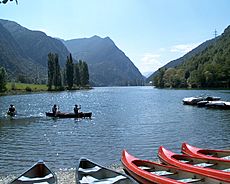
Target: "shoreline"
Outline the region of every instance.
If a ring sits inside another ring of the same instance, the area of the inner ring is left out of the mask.
[[[19,95],[34,94],[49,93],[55,93],[67,91],[76,91],[91,90],[93,89],[93,87],[89,87],[85,88],[82,87],[82,88],[67,90],[56,90],[58,91],[53,90],[49,91],[50,90],[36,90],[28,91],[24,89],[15,90],[11,90],[3,92],[0,92],[0,96],[8,96]]]

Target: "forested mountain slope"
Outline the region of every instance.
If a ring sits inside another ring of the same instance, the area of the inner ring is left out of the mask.
[[[181,64],[176,67],[165,69],[164,68],[160,69],[158,75],[154,77],[154,85],[158,87],[195,87],[202,88],[213,87],[230,88],[230,25],[225,30],[223,34],[213,41],[214,42],[201,52],[200,52],[191,58],[186,60]]]

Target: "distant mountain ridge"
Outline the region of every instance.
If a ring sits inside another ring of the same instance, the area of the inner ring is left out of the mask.
[[[41,75],[45,68],[38,64],[36,65],[35,66],[33,60],[27,56],[21,48],[20,46],[7,29],[3,27],[1,23],[0,24],[0,51],[1,49],[0,56],[0,62],[1,66],[2,66],[7,69],[7,70],[9,77],[14,78],[15,74],[20,75],[25,75],[25,74],[30,77],[32,76],[34,77],[35,72],[34,67],[36,67],[37,72],[41,72]]]
[[[0,22],[11,34],[19,45],[26,55],[32,59],[37,63],[41,64],[43,67],[47,67],[47,56],[49,52],[58,53],[59,57],[59,61],[61,66],[64,66],[66,59],[66,58],[69,54],[69,52],[67,49],[61,41],[46,35],[44,32],[38,31],[32,31],[14,22],[6,20],[0,20]]]
[[[160,68],[165,68],[165,69],[169,68],[173,68],[180,65],[187,60],[193,57],[197,54],[198,54],[203,51],[215,42],[215,39],[218,39],[218,37],[210,40],[208,40],[206,41],[201,44],[192,50],[187,53],[183,56],[177,59],[171,61],[165,65]],[[152,81],[153,77],[157,75],[159,72],[159,70],[157,70],[146,79],[146,82],[148,82]]]
[[[120,86],[129,85],[143,85],[143,77],[138,69],[132,62],[115,44],[109,37],[101,38],[97,36],[94,36],[90,38],[86,38],[78,39],[68,40],[64,42],[67,47],[72,54],[74,58],[84,60],[88,63],[90,75],[91,75],[92,83],[97,86],[109,86],[116,85]]]
[[[162,88],[166,87],[173,88],[225,88],[230,89],[230,26],[228,26],[221,35],[201,45],[195,49],[199,51],[191,57],[186,58],[183,62],[175,67],[165,68],[158,70],[158,74],[154,77],[154,86]],[[199,47],[203,46],[203,48]]]
[[[75,59],[79,60],[80,59],[86,61],[89,67],[90,82],[95,86],[108,86],[131,85],[139,85],[143,84],[143,77],[140,72],[131,61],[114,43],[109,37],[103,39],[97,36],[90,38],[77,39],[65,41],[51,37],[40,31],[32,31],[12,21],[0,19],[0,48],[2,52],[0,52],[0,65],[6,68],[12,79],[18,75],[24,75],[28,77],[47,79],[47,59],[49,51],[50,52],[59,54],[59,62],[62,67],[65,67],[66,58],[71,52]]]

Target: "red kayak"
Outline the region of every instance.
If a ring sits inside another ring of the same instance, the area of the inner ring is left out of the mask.
[[[160,164],[155,162],[145,160],[141,160],[131,155],[125,150],[123,150],[122,154],[122,158],[121,160],[125,170],[134,178],[139,182],[145,184],[153,184],[157,183],[164,184],[176,184],[189,183],[210,184],[210,183],[215,184],[226,184],[230,182],[226,182],[222,181],[216,179],[198,174],[193,173],[176,167],[165,165]]]
[[[181,149],[183,153],[188,155],[193,156],[205,158],[212,159],[212,158],[220,160],[225,160],[229,162],[230,162],[230,150],[220,150],[204,149],[195,147],[190,145],[186,143],[183,143]]]
[[[161,146],[158,151],[158,155],[161,161],[167,164],[168,164],[182,168],[191,172],[215,178],[219,180],[223,180],[230,183],[230,162],[226,161],[222,161],[215,159],[210,159],[198,157],[194,157],[187,155],[176,154],[166,149],[162,146]]]

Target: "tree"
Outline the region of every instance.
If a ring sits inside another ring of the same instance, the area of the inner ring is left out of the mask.
[[[74,84],[78,86],[80,85],[80,78],[79,65],[77,62],[75,65],[74,63]]]
[[[89,83],[89,75],[88,66],[86,62],[83,62],[82,68],[83,66],[82,70],[83,74],[82,72],[82,84],[84,85],[88,85]]]
[[[5,69],[6,68],[0,67],[0,90],[1,92],[6,90],[7,77],[7,73]]]
[[[73,85],[73,81],[74,75],[73,77],[74,73],[74,66],[73,61],[71,53],[69,57],[67,55],[66,68],[66,79],[67,85],[69,89],[72,89]]]
[[[49,53],[48,56],[48,90],[51,90],[52,89],[54,74],[54,55],[51,53]]]
[[[89,76],[88,67],[87,63],[81,60],[79,60],[79,67],[80,79],[80,83],[83,87],[84,86],[89,84]]]
[[[59,91],[62,87],[62,80],[60,67],[59,63],[58,54],[55,54],[54,59],[54,70],[55,68],[54,73],[54,80],[53,78],[55,88],[56,90],[59,89]]]
[[[49,53],[48,56],[48,90],[52,90],[52,85],[54,85],[56,91],[58,89],[60,90],[62,87],[62,80],[60,67],[58,58],[58,54]]]

